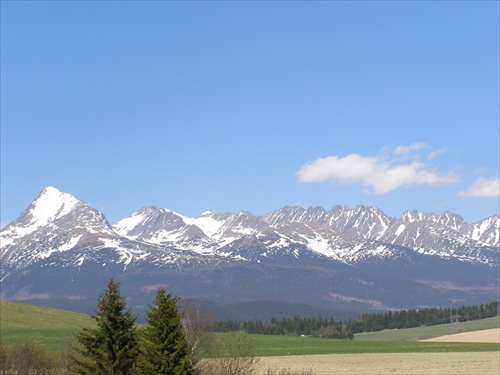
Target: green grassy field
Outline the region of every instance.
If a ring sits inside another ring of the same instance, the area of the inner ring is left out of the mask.
[[[453,343],[430,343],[416,342],[416,340],[450,334],[450,324],[445,325],[398,330],[388,330],[379,332],[356,334],[354,340],[341,340],[307,337],[259,335],[252,335],[258,356],[270,356],[324,354],[372,353],[442,352],[496,351],[500,349],[499,344]],[[59,350],[68,344],[74,332],[93,324],[93,320],[86,314],[79,313],[19,303],[0,301],[0,338],[10,344],[14,344],[24,341],[29,341],[39,344],[47,350],[55,352]],[[465,323],[460,323],[458,327],[460,332],[499,327],[500,317]]]
[[[287,336],[253,335],[258,356],[310,355],[315,354],[349,354],[372,353],[399,353],[422,352],[430,353],[437,352],[469,352],[492,351],[498,351],[500,348],[500,344],[456,343],[441,343],[409,341],[368,341],[346,340],[307,337]]]
[[[9,344],[14,344],[26,341],[35,342],[50,351],[56,351],[61,349],[71,338],[74,332],[80,330],[80,328],[92,325],[93,321],[88,314],[79,313],[39,306],[13,302],[9,302],[0,300],[0,337]]]

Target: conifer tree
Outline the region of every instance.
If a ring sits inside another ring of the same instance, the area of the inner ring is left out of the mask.
[[[171,294],[166,292],[164,288],[160,288],[157,293],[154,304],[147,313],[146,320],[148,324],[143,331],[143,351],[141,359],[140,372],[149,375],[158,374],[181,375],[188,375],[194,373],[188,357],[188,347],[186,337],[181,322],[181,317],[177,303],[178,299],[171,296]]]
[[[79,345],[74,349],[81,355],[73,358],[75,365],[73,370],[80,374],[115,375],[127,375],[135,373],[136,363],[139,353],[139,341],[135,326],[136,316],[133,316],[130,310],[126,310],[126,299],[120,295],[119,285],[111,278],[106,289],[101,295],[98,301],[98,311],[92,317],[96,323],[95,327],[84,328],[74,336]]]

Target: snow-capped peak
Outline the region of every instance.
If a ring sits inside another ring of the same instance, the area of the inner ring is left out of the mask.
[[[73,209],[80,201],[73,196],[69,194],[61,192],[57,189],[49,186],[42,191],[25,212],[23,215],[27,220],[22,224],[22,234],[25,235],[30,233],[45,225],[70,213]],[[18,228],[16,233],[20,234],[20,228]]]
[[[70,212],[75,205],[79,202],[76,198],[69,194],[61,192],[57,189],[53,187],[46,187],[40,194],[33,204],[31,212],[34,218],[41,222],[47,223],[63,216]]]

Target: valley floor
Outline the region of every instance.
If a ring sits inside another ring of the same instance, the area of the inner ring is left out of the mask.
[[[500,352],[472,352],[450,353],[407,353],[401,354],[397,353],[381,354],[342,354],[298,356],[261,357],[256,374],[261,375],[267,374],[269,369],[275,369],[277,374],[283,368],[295,371],[309,370],[316,375],[347,374],[404,374],[427,375],[475,375],[479,374],[486,375],[500,375]]]

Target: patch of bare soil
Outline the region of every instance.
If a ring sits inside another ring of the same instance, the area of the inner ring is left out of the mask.
[[[317,375],[344,374],[386,374],[445,375],[451,374],[462,375],[500,375],[500,352],[463,352],[461,353],[409,353],[401,354],[397,353],[383,354],[344,354],[272,357],[261,357],[258,365],[256,375],[266,375],[269,369],[274,369],[277,374],[282,369],[288,369],[300,374],[301,371],[308,370]]]
[[[497,329],[492,329],[477,331],[460,333],[456,334],[447,335],[429,339],[423,340],[421,341],[432,342],[465,342],[488,343],[500,343],[500,328],[495,328]]]

